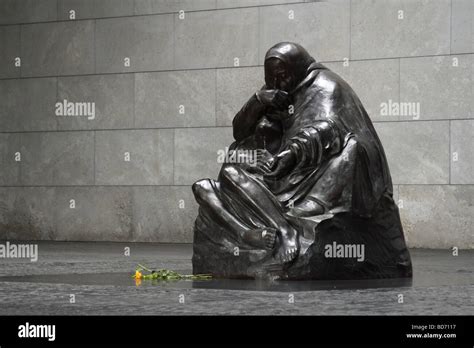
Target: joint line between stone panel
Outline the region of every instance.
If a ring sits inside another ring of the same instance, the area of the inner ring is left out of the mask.
[[[399,80],[398,89],[398,102],[401,103],[401,88],[402,84],[401,77],[401,58],[398,58],[398,66],[399,72],[398,76]],[[399,116],[397,116],[397,121],[400,121],[401,119],[401,117]]]
[[[133,75],[133,92],[132,90],[133,96],[133,108],[132,112],[133,112],[132,118],[134,119],[132,121],[133,127],[134,130],[136,126],[136,81],[137,75],[135,72]]]
[[[22,172],[23,161],[20,161],[19,165],[18,176],[18,182],[20,187],[23,187]],[[20,154],[21,156],[22,146],[22,145],[24,134],[19,134],[19,140],[18,142]]]
[[[352,59],[352,0],[349,0],[349,61],[353,60]]]
[[[94,137],[94,161],[93,166],[94,164],[93,173],[93,179],[94,187],[96,184],[96,132],[94,129],[93,133]]]
[[[64,77],[91,76],[99,76],[124,74],[145,73],[167,72],[180,71],[193,71],[217,69],[228,69],[233,67],[231,66],[223,66],[221,67],[183,68],[175,69],[160,69],[154,70],[132,71],[127,72],[125,71],[105,72],[93,73],[64,74],[56,75],[45,75],[12,77],[0,78],[0,81],[6,80],[27,79],[35,79],[57,77],[57,76]],[[446,57],[453,56],[450,54],[440,54],[436,55],[425,55],[413,56],[391,57],[385,57],[357,59],[351,60],[351,62],[361,62],[383,60],[406,59],[426,58],[441,57]],[[321,63],[341,63],[345,60],[321,60]],[[248,65],[242,66],[239,68],[251,68],[255,67],[262,68],[264,64],[259,64],[255,65]],[[473,53],[456,53],[455,56],[473,55]]]
[[[19,77],[22,78],[23,74],[23,47],[22,43],[23,37],[23,25],[19,25],[19,37],[20,35],[19,41],[19,45],[20,63],[21,61],[20,68],[20,72]]]
[[[176,31],[177,27],[176,16],[177,15],[173,14],[173,34],[172,32],[173,37],[172,41],[173,49],[173,64],[172,62],[173,71],[176,71]]]
[[[97,25],[97,21],[95,18],[94,23],[94,30],[93,45],[94,53],[93,51],[94,57],[94,74],[97,74],[97,50],[96,41]]]
[[[59,102],[59,78],[61,77],[56,77],[56,102]],[[59,130],[60,128],[60,126],[59,117],[56,117],[56,130]]]
[[[172,144],[173,142],[172,153],[172,182],[174,186],[176,184],[175,175],[175,157],[176,151],[175,153],[176,143],[176,129],[172,129],[173,135]]]
[[[214,72],[214,88],[215,96],[214,103],[215,121],[214,125],[215,127],[218,125],[217,118],[217,83],[217,69],[215,69]]]
[[[451,55],[452,53],[452,42],[453,38],[452,34],[453,16],[452,10],[453,6],[453,4],[452,0],[450,2],[450,37],[449,41],[450,49],[449,51]]]
[[[448,164],[449,162],[448,171],[448,184],[451,184],[451,169],[452,163],[451,165],[452,159],[452,146],[451,127],[451,120],[449,120],[448,123],[449,140],[449,144],[448,151],[449,151],[448,158]]]
[[[257,17],[257,36],[258,34],[257,43],[258,43],[257,48],[258,59],[257,64],[260,62],[261,57],[260,53],[262,40],[261,42],[261,7],[258,7],[257,10],[258,10]]]

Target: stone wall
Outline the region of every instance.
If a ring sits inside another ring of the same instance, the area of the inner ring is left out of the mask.
[[[192,224],[198,210],[189,185],[204,177],[216,178],[219,167],[216,154],[232,142],[231,119],[250,95],[263,85],[263,58],[267,48],[280,41],[289,40],[301,43],[312,55],[345,78],[360,96],[374,122],[387,154],[408,242],[411,247],[444,248],[474,248],[474,80],[474,2],[470,0],[336,0],[311,2],[275,0],[0,0],[0,239],[39,239],[43,240],[192,242]],[[57,102],[94,102],[95,116],[56,116]]]

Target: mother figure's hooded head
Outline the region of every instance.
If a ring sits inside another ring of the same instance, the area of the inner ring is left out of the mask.
[[[289,42],[282,42],[275,45],[267,51],[264,62],[266,87],[269,89],[279,89],[290,93],[308,75],[315,61],[303,47],[298,44]]]

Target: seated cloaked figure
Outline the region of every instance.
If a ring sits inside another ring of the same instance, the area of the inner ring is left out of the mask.
[[[314,60],[303,47],[295,43],[283,42],[271,48],[265,56],[265,85],[253,95],[232,120],[235,141],[229,148],[234,151],[254,151],[259,154],[257,163],[225,163],[222,167],[217,181],[205,178],[193,184],[193,192],[200,207],[194,230],[193,273],[210,273],[222,277],[268,277],[286,279],[349,279],[411,277],[411,260],[405,242],[397,206],[393,200],[393,188],[384,150],[368,115],[354,91],[342,78]],[[364,245],[364,258],[347,255],[336,258],[327,256],[327,248],[334,245]]]

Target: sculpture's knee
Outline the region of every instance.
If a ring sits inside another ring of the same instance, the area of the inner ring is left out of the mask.
[[[223,167],[221,172],[222,178],[224,181],[228,181],[233,183],[240,184],[244,182],[246,178],[242,175],[241,170],[237,167],[233,165],[228,165],[224,167]]]
[[[192,185],[192,190],[195,197],[198,202],[199,203],[203,202],[205,198],[206,197],[213,191],[212,186],[212,185],[209,179],[203,179],[196,182]]]
[[[305,199],[304,201],[295,206],[291,208],[291,215],[299,217],[309,217],[324,214],[325,210],[325,208],[319,203],[314,200],[310,199]]]

